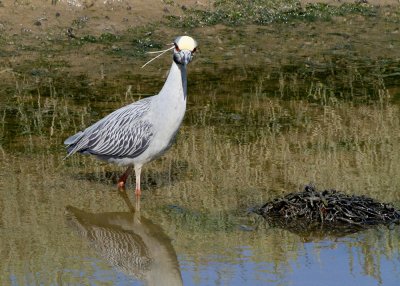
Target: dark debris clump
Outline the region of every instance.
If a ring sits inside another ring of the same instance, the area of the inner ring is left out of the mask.
[[[339,229],[346,233],[355,231],[379,224],[387,224],[400,223],[400,211],[388,204],[378,202],[370,198],[363,196],[348,195],[334,190],[317,191],[314,186],[306,186],[303,192],[289,194],[282,198],[276,199],[258,208],[255,212],[261,215],[271,224],[279,227],[292,229],[297,227],[296,232],[303,231],[311,231],[318,228],[331,229]]]

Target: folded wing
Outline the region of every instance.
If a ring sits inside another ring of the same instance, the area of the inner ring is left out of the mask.
[[[146,98],[119,109],[110,114],[83,131],[81,131],[65,140],[63,144],[67,145],[68,151],[67,157],[77,152],[102,156],[132,158],[136,157],[143,153],[148,147],[153,136],[153,125],[145,118],[150,108],[151,98]]]

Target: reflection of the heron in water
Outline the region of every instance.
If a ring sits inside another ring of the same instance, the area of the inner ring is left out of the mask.
[[[117,270],[137,279],[143,280],[146,285],[183,285],[176,254],[170,239],[163,231],[160,226],[155,224],[150,220],[140,216],[140,200],[136,205],[136,212],[125,192],[122,192],[121,195],[127,203],[131,212],[89,213],[71,206],[66,206],[66,214],[68,225],[76,229],[81,236],[87,239],[98,253],[103,257]]]

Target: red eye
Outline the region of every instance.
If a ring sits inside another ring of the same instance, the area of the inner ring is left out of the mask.
[[[180,50],[177,44],[175,42],[174,44],[175,48],[179,53]]]
[[[192,52],[192,53],[196,52],[197,48],[194,48]]]

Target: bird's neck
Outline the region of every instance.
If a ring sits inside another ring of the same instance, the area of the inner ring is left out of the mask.
[[[163,87],[160,92],[161,95],[166,95],[176,97],[178,96],[184,100],[186,100],[187,92],[187,82],[186,67],[182,65],[179,65],[174,62],[173,62],[166,81]]]

